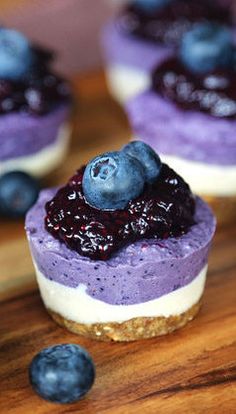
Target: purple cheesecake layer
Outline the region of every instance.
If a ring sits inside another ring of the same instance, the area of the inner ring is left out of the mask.
[[[224,119],[217,118],[199,111],[185,110],[181,109],[175,104],[152,91],[146,91],[128,102],[127,107],[127,113],[135,135],[135,139],[140,139],[152,146],[155,150],[161,154],[171,155],[209,164],[230,166],[236,165],[236,120]]]
[[[66,245],[55,239],[47,232],[44,226],[45,208],[45,203],[54,196],[56,189],[49,189],[41,192],[39,200],[26,216],[26,230],[32,255],[40,271],[49,279],[70,287],[75,288],[81,283],[87,285],[87,294],[106,303],[118,305],[125,305],[141,303],[158,298],[190,283],[199,273],[207,263],[210,244],[215,231],[215,219],[210,209],[200,198],[196,198],[196,212],[195,217],[196,225],[193,225],[188,233],[178,238],[169,238],[165,240],[147,239],[128,245],[120,250],[107,261],[94,261],[67,248]]]
[[[149,73],[152,69],[160,64],[173,54],[172,49],[164,46],[147,42],[124,34],[118,28],[117,21],[113,21],[107,24],[102,33],[102,42],[106,64],[117,64],[126,65]]]
[[[59,128],[67,119],[70,111],[70,104],[64,104],[59,106],[48,114],[41,116],[30,115],[22,112],[13,112],[6,115],[0,115],[0,161],[6,160],[23,156],[34,154],[51,144],[57,139]]]

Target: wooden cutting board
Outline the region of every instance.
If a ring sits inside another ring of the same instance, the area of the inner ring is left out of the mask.
[[[186,414],[198,413],[229,414],[236,413],[236,224],[218,231],[214,243],[210,260],[208,279],[202,309],[198,317],[182,330],[165,337],[125,344],[102,343],[76,336],[57,326],[50,318],[44,309],[34,281],[33,270],[24,233],[23,223],[1,222],[0,231],[0,371],[0,414],[64,414],[69,413],[98,414],[144,414],[177,413]],[[65,165],[44,184],[61,183],[81,164],[97,153],[105,150],[116,149],[126,142],[130,134],[126,119],[120,108],[109,97],[106,90],[103,75],[93,74],[74,81],[76,95],[80,96],[71,151]],[[34,354],[46,346],[67,342],[78,343],[86,347],[94,359],[97,370],[96,382],[88,395],[76,404],[63,406],[47,403],[34,394],[28,382],[28,366]]]

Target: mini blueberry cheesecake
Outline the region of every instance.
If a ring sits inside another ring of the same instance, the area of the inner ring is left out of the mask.
[[[223,7],[215,1],[211,0],[200,0],[196,1],[186,0],[133,0],[126,5],[121,13],[112,21],[108,23],[103,32],[102,41],[106,66],[107,83],[111,93],[118,101],[122,103],[133,96],[142,91],[150,85],[151,79],[150,72],[156,67],[172,56],[183,34],[192,27],[195,22],[200,21],[213,21],[228,24],[232,24],[229,8]]]
[[[50,68],[53,56],[50,52],[31,44],[24,35],[14,30],[0,28],[0,174],[13,170],[20,170],[39,177],[47,174],[60,164],[65,155],[68,143],[69,135],[68,119],[71,107],[71,100],[69,86],[65,81],[54,73]]]
[[[48,311],[59,324],[78,334],[84,335],[103,340],[128,341],[167,334],[183,326],[195,316],[199,309],[205,283],[209,249],[215,230],[215,218],[206,203],[192,194],[189,187],[180,176],[165,164],[161,163],[159,156],[147,144],[137,141],[127,145],[120,151],[102,154],[77,171],[64,187],[57,189],[47,189],[42,191],[36,204],[28,213],[26,220],[26,230],[42,299]]]
[[[230,32],[223,26],[207,23],[195,25],[193,29],[184,35],[179,53],[175,58],[171,58],[156,69],[153,73],[151,88],[131,100],[127,105],[128,115],[133,128],[135,139],[140,139],[149,144],[159,153],[163,160],[169,164],[181,174],[189,183],[194,192],[199,194],[209,201],[216,213],[219,222],[223,223],[228,222],[235,216],[236,206],[236,84],[235,49]]]

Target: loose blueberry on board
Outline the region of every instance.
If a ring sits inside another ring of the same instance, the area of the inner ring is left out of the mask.
[[[159,176],[161,169],[161,162],[160,158],[156,152],[147,144],[141,141],[133,141],[123,147],[123,151],[140,161],[144,167],[145,175],[146,182],[151,183]]]
[[[77,401],[87,393],[93,385],[95,377],[95,368],[91,357],[86,350],[79,346],[74,344],[60,344],[44,349],[34,357],[29,368],[29,374],[30,382],[34,390],[44,399],[57,403],[72,403]]]
[[[34,204],[38,197],[39,190],[39,186],[37,181],[32,177],[26,173],[21,171],[12,171],[7,173],[6,173],[0,177],[0,214],[7,217],[12,218],[17,218],[24,217],[29,208]]]
[[[131,200],[139,196],[142,192],[145,184],[144,171],[142,164],[136,159],[130,156],[123,151],[119,152],[108,152],[94,158],[86,167],[83,178],[82,184],[83,190],[86,200],[91,206],[104,210],[115,210],[124,209]]]
[[[32,50],[29,42],[25,36],[15,30],[2,28],[0,30],[0,78],[10,80],[16,81],[22,78],[32,65],[34,59]]]
[[[233,66],[234,54],[234,47],[230,30],[224,26],[219,25],[215,23],[197,23],[192,30],[184,34],[180,48],[180,57],[184,65],[193,72],[200,73],[206,73],[216,69],[219,69]]]
[[[138,8],[147,12],[151,12],[163,7],[164,7],[174,0],[134,0],[134,5],[138,7]]]

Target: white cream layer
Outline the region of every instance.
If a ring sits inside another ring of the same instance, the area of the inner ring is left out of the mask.
[[[141,70],[125,65],[114,64],[107,67],[106,71],[106,75],[108,87],[111,94],[116,100],[122,104],[126,102],[129,99],[148,88],[150,86],[151,80],[150,76],[145,72]]]
[[[172,315],[178,315],[186,311],[199,301],[203,293],[206,278],[207,266],[204,267],[197,277],[189,284],[157,299],[149,301],[144,303],[131,305],[112,305],[93,298],[86,293],[86,287],[83,283],[76,288],[66,287],[54,281],[48,280],[39,270],[36,264],[34,263],[38,283],[42,299],[46,307],[59,314],[66,319],[79,323],[87,324],[113,322],[121,322],[138,317],[168,317]]]
[[[177,172],[190,186],[193,192],[203,195],[216,196],[236,196],[236,166],[222,166],[203,163],[187,160],[179,157],[160,154],[161,159]]]
[[[65,157],[68,147],[69,139],[71,131],[69,125],[63,125],[59,130],[57,139],[52,144],[47,146],[40,151],[30,155],[14,158],[4,161],[0,161],[0,175],[8,171],[17,170],[24,171],[36,177],[41,177],[49,173],[59,166]]]

